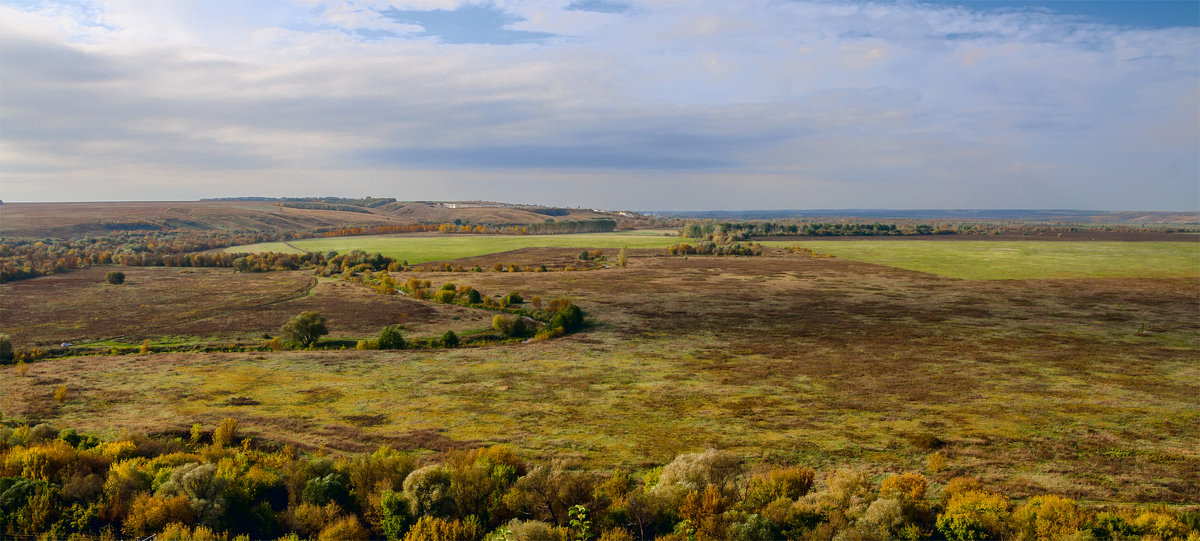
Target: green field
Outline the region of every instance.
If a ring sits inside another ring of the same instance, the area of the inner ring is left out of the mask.
[[[763,242],[770,247],[799,246],[845,259],[878,264],[955,278],[977,280],[1106,277],[1200,277],[1200,242],[1101,242],[911,240],[846,240],[842,241],[801,241]]]
[[[559,235],[432,235],[424,236],[408,235],[354,236],[296,240],[286,244],[276,242],[230,247],[226,252],[297,252],[303,251],[322,252],[331,250],[341,252],[357,249],[369,252],[377,252],[400,261],[407,261],[412,264],[477,256],[531,247],[571,247],[597,249],[642,248],[665,248],[682,240],[677,236],[669,236],[671,231],[632,231],[624,232]]]

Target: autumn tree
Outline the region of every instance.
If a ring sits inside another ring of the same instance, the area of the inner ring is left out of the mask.
[[[291,318],[281,328],[281,333],[288,338],[297,342],[304,346],[308,346],[318,341],[320,337],[329,333],[325,323],[325,318],[316,311],[306,311]]]

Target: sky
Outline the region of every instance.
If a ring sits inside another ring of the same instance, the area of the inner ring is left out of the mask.
[[[486,200],[631,210],[991,208],[1200,211],[1200,2],[1184,1],[965,1],[609,0],[383,1],[87,0],[63,2],[0,0],[0,200],[9,201],[171,200],[242,196],[371,196],[413,200]]]

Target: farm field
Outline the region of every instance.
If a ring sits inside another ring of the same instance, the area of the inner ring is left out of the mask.
[[[342,253],[356,249],[372,253],[377,252],[389,257],[414,264],[463,258],[533,247],[564,247],[596,249],[643,248],[665,248],[682,240],[672,231],[642,231],[573,234],[567,235],[446,235],[442,234],[359,236],[293,240],[288,243],[266,243],[231,247],[226,249],[228,253],[278,251],[291,253],[337,251]]]
[[[4,319],[3,330],[18,344],[42,347],[67,342],[82,345],[107,342],[133,344],[149,339],[156,344],[231,342],[260,344],[264,333],[275,335],[289,317],[306,310],[319,310],[330,320],[332,338],[358,339],[375,335],[382,326],[404,322],[412,333],[420,334],[453,330],[457,332],[490,326],[490,314],[464,308],[417,301],[404,296],[381,296],[358,284],[314,277],[310,271],[258,273],[234,273],[231,269],[201,268],[126,267],[126,282],[118,287],[104,282],[106,268],[96,267],[42,278],[0,284]]]
[[[116,357],[79,357],[33,362],[24,377],[0,367],[0,409],[6,417],[40,420],[112,435],[128,430],[173,434],[232,415],[251,437],[333,452],[374,450],[378,445],[435,450],[505,443],[532,459],[570,459],[586,466],[640,468],[665,463],[679,453],[712,448],[728,449],[750,460],[785,460],[819,467],[852,465],[875,471],[925,471],[940,483],[960,474],[977,475],[1015,497],[1049,491],[1090,501],[1200,502],[1200,403],[1200,320],[1200,276],[968,281],[836,258],[814,258],[777,252],[746,258],[670,257],[657,250],[638,250],[627,268],[547,273],[396,273],[498,293],[515,290],[545,298],[570,297],[595,323],[583,332],[544,342],[446,350],[177,353]],[[378,296],[356,283],[335,294],[302,297],[320,309],[385,313],[352,329],[386,324],[388,302],[430,303]],[[175,307],[222,305],[200,284],[219,275],[179,274],[173,288],[140,292],[134,320],[167,291],[190,291]],[[55,287],[64,310],[95,311],[85,292],[100,275]],[[408,326],[424,323],[430,330],[461,322],[466,315],[409,311]],[[42,311],[34,295],[4,295],[4,314]],[[579,248],[528,248],[518,253],[529,261],[567,257]],[[211,333],[214,329],[185,320],[157,327],[162,334]],[[947,468],[928,473],[925,459],[937,449],[948,455]],[[267,273],[253,279],[285,280],[302,292],[301,273]],[[239,326],[250,333],[261,316],[249,310]],[[58,404],[51,395],[55,386],[66,386],[67,399]],[[336,303],[355,294],[363,296],[348,310]],[[131,273],[130,286],[153,281]],[[5,286],[38,284],[42,277]],[[347,334],[334,319],[330,330]]]
[[[830,241],[768,241],[761,244],[775,247],[800,246],[841,258],[884,265],[968,280],[1107,277],[1147,277],[1200,276],[1200,237],[1193,242],[1104,242],[929,240],[880,240],[862,239]]]

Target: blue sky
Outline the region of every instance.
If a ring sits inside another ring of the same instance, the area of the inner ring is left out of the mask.
[[[229,196],[375,195],[411,199],[481,199],[634,209],[858,208],[1040,208],[1200,210],[1200,3],[1192,1],[884,2],[566,0],[473,2],[451,0],[242,2],[112,0],[0,2],[0,198],[9,201],[72,200],[171,200]]]

